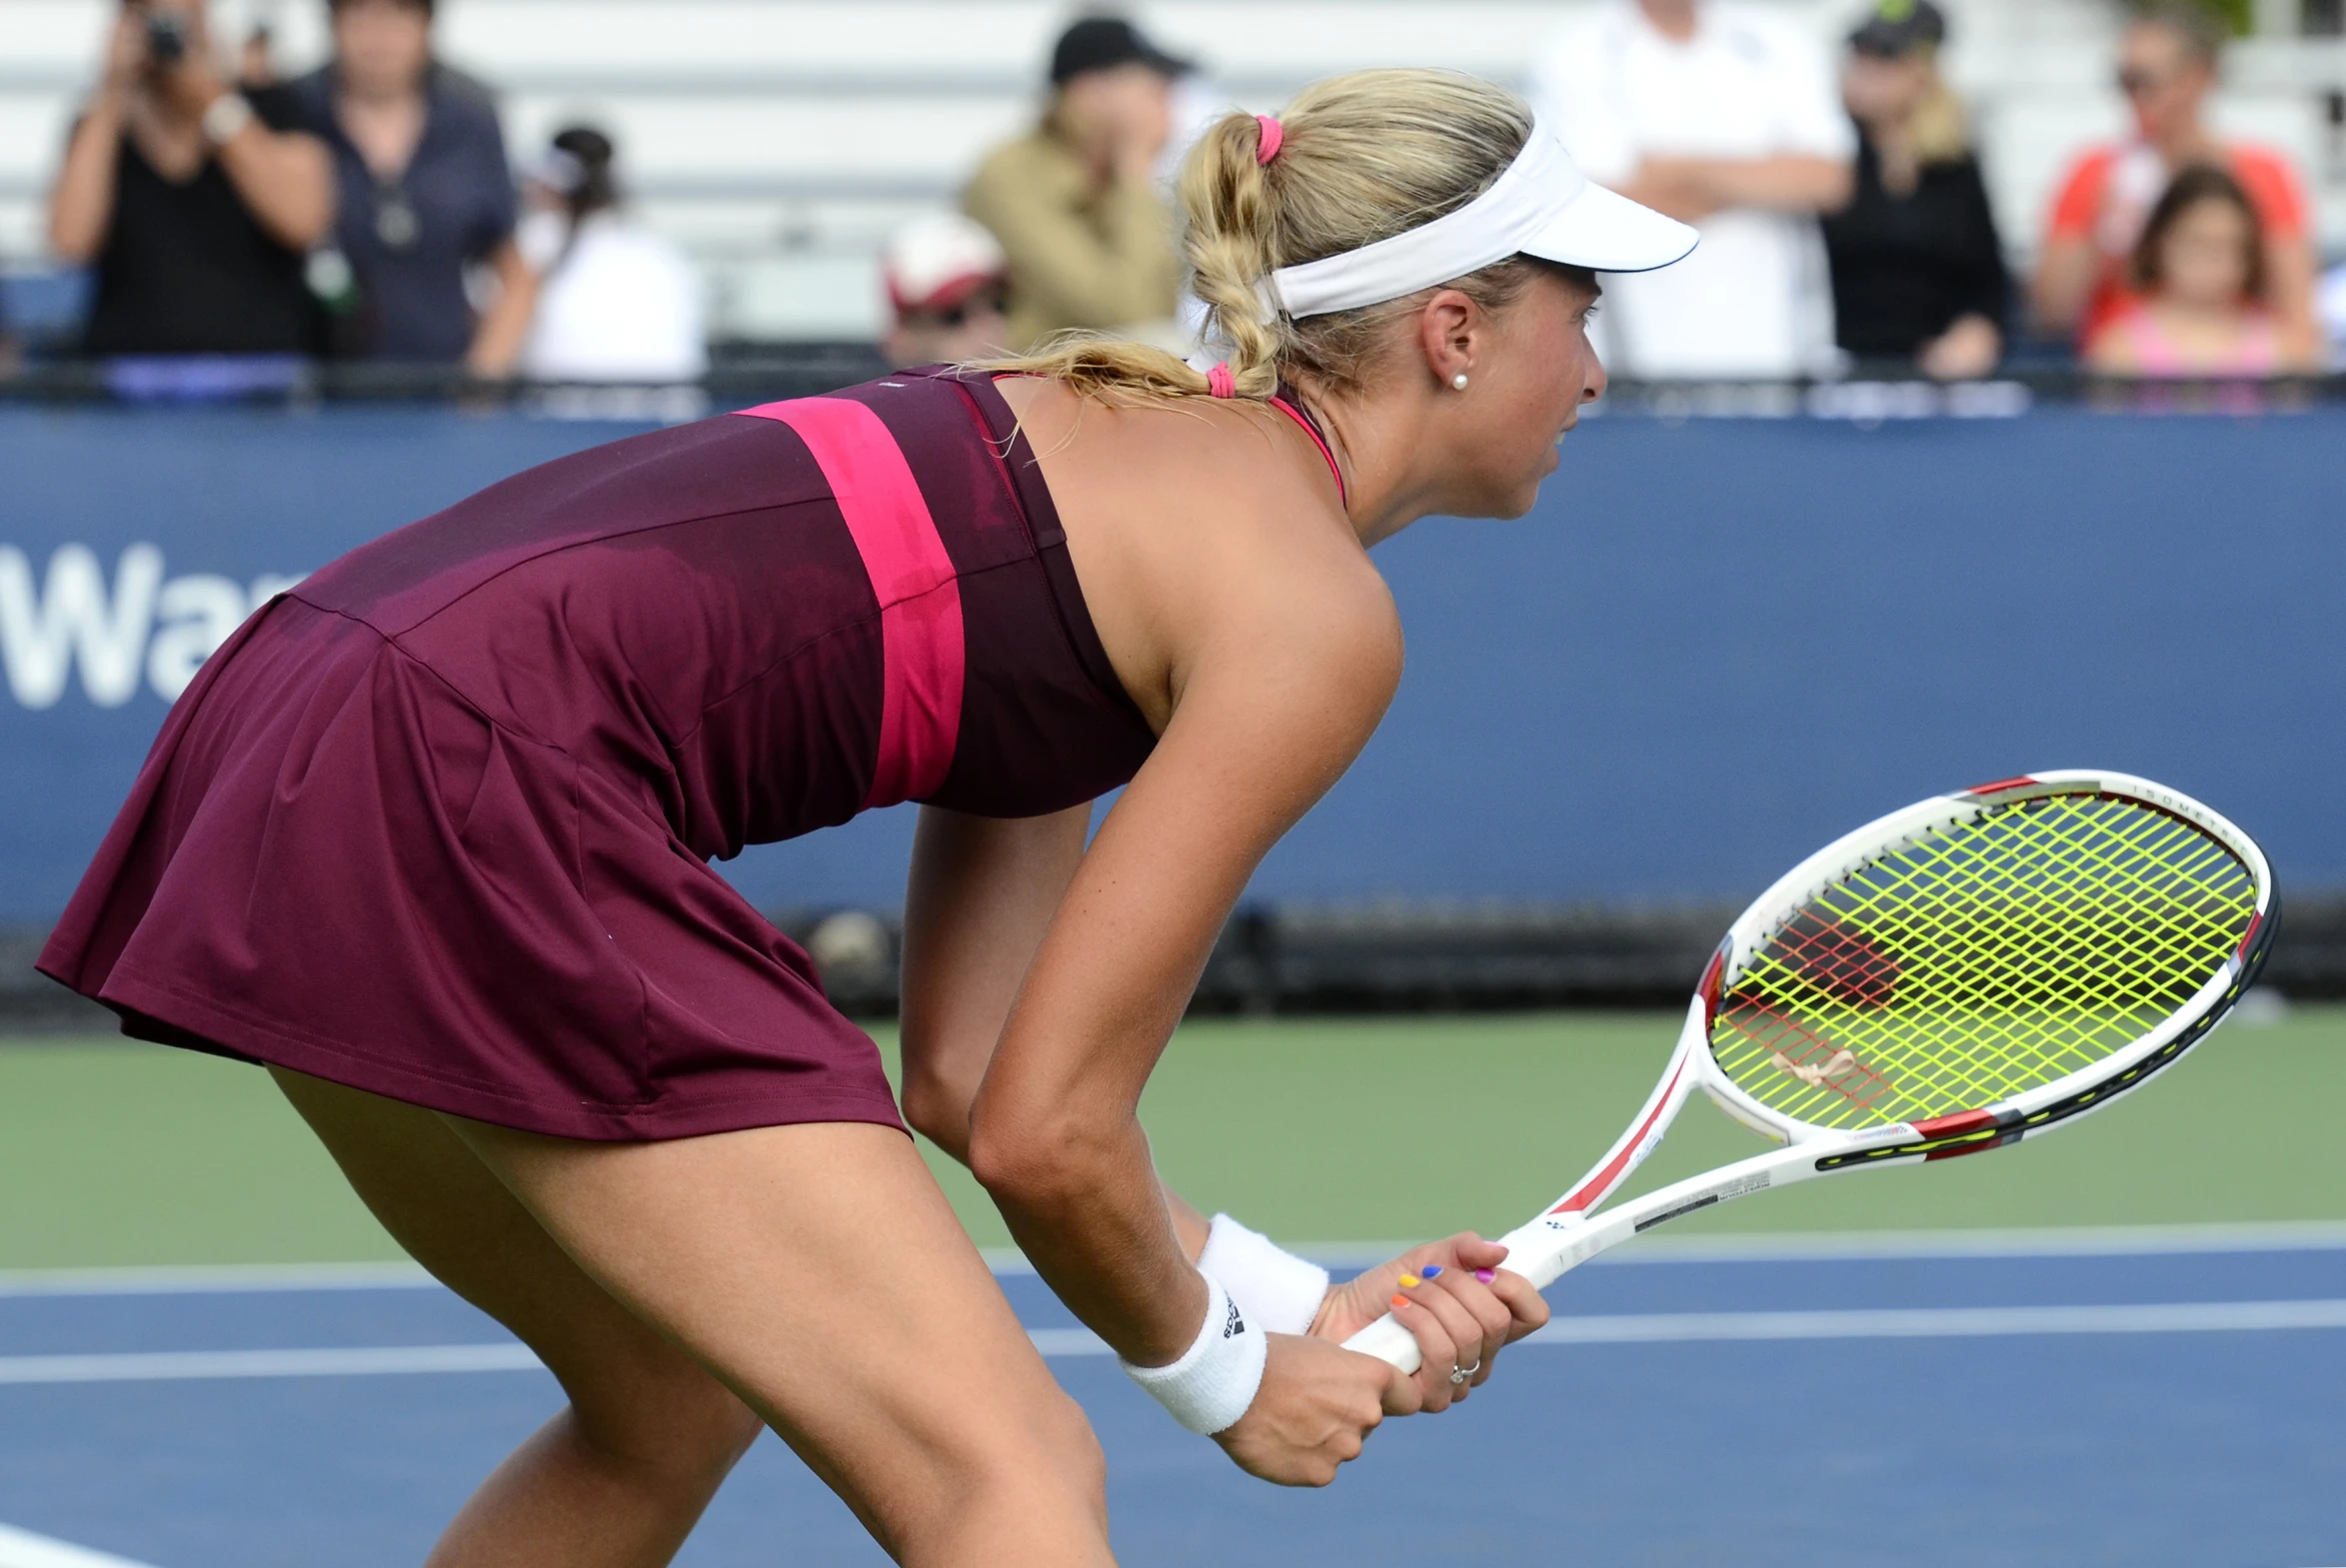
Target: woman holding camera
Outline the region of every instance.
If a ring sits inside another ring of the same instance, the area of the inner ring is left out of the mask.
[[[97,287],[84,342],[88,354],[294,354],[312,348],[304,256],[332,225],[334,202],[331,169],[322,144],[296,129],[300,112],[289,96],[275,89],[235,90],[218,69],[202,0],[140,0],[124,6],[112,29],[101,86],[74,127],[49,207],[50,242],[62,259],[94,266]]]

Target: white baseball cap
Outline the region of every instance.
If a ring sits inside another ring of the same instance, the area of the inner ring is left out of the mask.
[[[890,236],[882,253],[882,278],[892,306],[897,313],[950,311],[981,287],[1002,280],[1008,268],[1004,249],[984,227],[960,213],[940,210],[909,221]]]

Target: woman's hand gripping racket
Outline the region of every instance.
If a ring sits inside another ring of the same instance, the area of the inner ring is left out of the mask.
[[[1503,1237],[1509,1267],[1539,1287],[1612,1246],[1677,1216],[1756,1191],[1812,1177],[1996,1149],[2099,1109],[2174,1061],[2215,1026],[2255,978],[2279,922],[2272,873],[2256,843],[2217,813],[2164,786],[2114,773],[2064,772],[2007,780],[1914,804],[1842,837],[1778,880],[1733,924],[1703,975],[1673,1056],[1644,1107],[1606,1155],[1547,1212]],[[1661,1188],[1600,1215],[1594,1212],[1654,1148],[1697,1085],[1734,1118],[1785,1146]],[[1420,1364],[1415,1339],[1388,1314],[1344,1342],[1411,1372]]]

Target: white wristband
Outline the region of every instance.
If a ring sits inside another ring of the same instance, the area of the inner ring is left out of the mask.
[[[1215,1215],[1197,1266],[1221,1281],[1248,1320],[1266,1332],[1301,1334],[1307,1331],[1325,1299],[1330,1281],[1327,1270],[1285,1251],[1224,1213]]]
[[[256,116],[251,104],[240,92],[223,92],[207,106],[200,119],[202,133],[211,146],[219,149],[235,138]]]
[[[1142,1367],[1120,1359],[1124,1371],[1190,1431],[1210,1435],[1231,1426],[1244,1414],[1260,1384],[1267,1352],[1263,1333],[1248,1322],[1222,1285],[1209,1273],[1201,1271],[1209,1293],[1205,1317],[1197,1337],[1177,1360],[1164,1367]]]

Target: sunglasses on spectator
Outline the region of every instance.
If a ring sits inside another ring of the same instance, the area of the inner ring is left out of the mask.
[[[974,314],[1000,314],[1005,303],[999,290],[981,290],[949,308],[939,310],[925,309],[911,310],[904,313],[905,322],[949,328],[963,327]]]
[[[2118,90],[2127,97],[2139,97],[2166,87],[2178,79],[2179,72],[2164,74],[2128,68],[2119,70],[2115,79]]]

